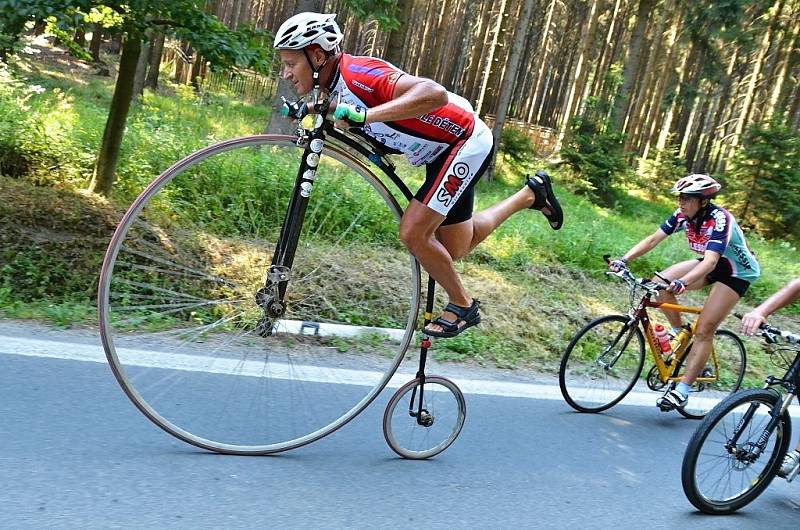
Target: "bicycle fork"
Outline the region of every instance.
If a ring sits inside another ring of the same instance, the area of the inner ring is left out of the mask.
[[[420,382],[419,386],[414,388],[409,403],[409,416],[416,419],[418,425],[429,427],[434,423],[434,418],[430,411],[424,409],[424,390],[425,376],[424,371],[426,363],[428,350],[432,345],[431,337],[423,332],[423,336],[421,341],[419,366],[416,375]],[[427,296],[425,308],[423,330],[431,321],[434,301],[435,283],[434,279],[429,277],[427,289]],[[417,387],[420,393],[417,396]]]
[[[310,136],[297,140],[307,142],[296,178],[289,205],[269,268],[265,276],[264,286],[255,293],[256,304],[263,310],[256,329],[259,336],[266,337],[272,334],[274,320],[280,318],[286,312],[285,296],[288,284],[291,279],[291,270],[304,223],[306,210],[316,177],[316,173],[324,143],[325,135],[323,127],[313,130]]]
[[[750,463],[755,462],[763,452],[772,434],[777,427],[781,418],[788,408],[794,397],[794,393],[788,393],[783,397],[780,407],[771,407],[770,414],[770,420],[762,432],[757,441],[751,449],[744,447],[740,449],[737,445],[738,441],[744,430],[744,427],[749,424],[756,412],[758,405],[752,403],[735,428],[733,437],[728,440],[725,446],[728,452],[735,455],[738,460]]]

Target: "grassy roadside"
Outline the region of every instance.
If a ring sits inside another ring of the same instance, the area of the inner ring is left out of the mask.
[[[99,265],[114,226],[129,202],[158,172],[195,149],[221,139],[262,131],[268,110],[263,106],[247,105],[225,95],[210,95],[200,98],[182,88],[171,87],[163,94],[148,94],[129,119],[114,199],[110,202],[81,191],[89,179],[110,96],[110,80],[57,63],[26,60],[16,68],[23,85],[41,88],[23,94],[29,120],[40,125],[34,132],[39,159],[32,160],[32,171],[23,177],[0,177],[0,315],[15,318],[43,318],[60,325],[94,325],[94,299]],[[567,217],[564,229],[554,233],[537,212],[521,212],[506,223],[458,267],[468,288],[483,302],[484,321],[480,328],[437,345],[436,356],[443,360],[472,360],[505,368],[528,367],[551,372],[571,336],[588,320],[601,314],[626,311],[626,291],[603,274],[602,254],[619,254],[655,229],[674,207],[666,195],[654,200],[633,192],[612,206],[600,207],[569,191],[570,175],[552,169]],[[795,249],[788,244],[749,238],[766,272],[739,307],[744,311],[800,273]],[[513,193],[522,183],[522,173],[501,159],[498,180],[478,184],[476,209],[481,209]],[[633,266],[643,276],[691,255],[681,237],[674,237]],[[759,379],[767,366],[755,342],[748,344],[752,379]],[[800,329],[797,312],[774,320],[777,324]],[[411,180],[421,177],[400,162],[402,174]],[[703,293],[687,297],[693,303],[702,303]],[[726,327],[736,328],[732,318]]]

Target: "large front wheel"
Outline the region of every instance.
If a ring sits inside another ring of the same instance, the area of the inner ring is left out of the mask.
[[[637,321],[622,315],[609,315],[593,320],[577,333],[570,342],[562,358],[559,373],[559,382],[562,395],[569,405],[581,412],[599,412],[614,406],[630,392],[638,379],[643,366],[645,341]]]
[[[791,438],[791,421],[788,411],[782,414],[775,430],[767,438],[762,439],[773,410],[780,405],[781,399],[776,392],[760,389],[741,391],[729,397],[714,407],[700,424],[690,440],[684,455],[682,467],[682,485],[687,498],[697,509],[710,514],[729,514],[752,502],[772,481],[781,464]]]
[[[144,190],[123,217],[113,237],[103,263],[99,287],[100,327],[106,354],[118,382],[135,405],[160,428],[196,446],[223,453],[266,454],[301,446],[329,434],[357,415],[376,397],[399,365],[413,335],[419,304],[420,282],[419,267],[396,239],[401,210],[393,196],[365,165],[336,146],[326,145],[315,171],[305,172],[314,185],[304,184],[298,194],[310,197],[293,265],[270,270],[303,153],[291,137],[265,135],[235,139],[198,151],[172,166]]]

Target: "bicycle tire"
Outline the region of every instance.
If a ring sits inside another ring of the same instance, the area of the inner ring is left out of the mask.
[[[608,315],[592,320],[573,337],[566,349],[561,361],[559,371],[559,384],[563,398],[572,408],[580,412],[594,413],[604,411],[620,402],[634,387],[641,373],[644,361],[645,341],[637,321],[634,327],[630,327],[631,320],[628,316],[618,315]],[[611,367],[600,364],[609,360],[608,354],[622,340],[622,345]],[[633,349],[629,348],[636,337]]]
[[[791,436],[791,420],[788,410],[784,412],[778,425],[767,442],[766,450],[755,462],[746,462],[745,452],[740,459],[726,449],[725,445],[739,428],[742,433],[737,441],[737,448],[746,449],[758,439],[770,417],[769,413],[776,406],[780,406],[780,397],[776,392],[764,389],[749,389],[730,396],[713,408],[698,426],[687,446],[682,463],[681,478],[685,496],[697,509],[705,513],[717,515],[730,514],[755,500],[772,481],[787,451]],[[763,413],[753,415],[749,422],[740,424],[746,411],[752,405],[765,408]]]
[[[462,430],[466,415],[466,405],[464,395],[455,383],[446,378],[438,376],[425,376],[423,391],[423,409],[429,416],[430,425],[420,425],[416,418],[409,415],[409,410],[418,411],[420,378],[409,381],[397,390],[386,407],[383,419],[383,429],[385,440],[394,452],[406,459],[427,459],[439,454],[451,446]]]
[[[287,310],[282,320],[256,326],[263,313],[254,298],[259,287],[263,287],[303,153],[291,136],[257,135],[222,142],[193,153],[166,170],[143,191],[126,212],[112,238],[101,268],[98,298],[101,336],[106,355],[117,380],[136,407],[163,430],[193,445],[221,453],[254,455],[275,453],[305,445],[335,431],[356,416],[379,394],[399,365],[413,337],[419,306],[420,274],[419,265],[395,237],[402,210],[388,189],[361,161],[332,143],[324,146],[286,294]],[[394,240],[377,249],[365,227],[383,226],[387,234],[394,231]]]
[[[692,385],[689,401],[685,407],[677,409],[680,414],[689,419],[702,419],[717,403],[738,391],[744,378],[746,367],[746,349],[740,338],[733,332],[724,329],[720,329],[715,333],[714,348],[720,371],[720,377],[716,383],[696,383]],[[687,350],[686,354],[676,366],[673,373],[674,377],[681,377],[684,363],[691,351]]]

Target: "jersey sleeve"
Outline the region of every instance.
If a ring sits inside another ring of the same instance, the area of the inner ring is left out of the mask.
[[[669,235],[673,234],[676,230],[680,230],[682,226],[679,217],[680,209],[676,209],[673,213],[667,220],[662,223],[660,227],[662,231]]]
[[[349,90],[370,108],[393,99],[394,92],[397,81],[404,73],[389,63],[372,57],[347,56],[343,63],[342,74]]]
[[[706,249],[716,252],[722,255],[727,247],[730,240],[732,222],[729,213],[721,208],[717,208],[712,214],[711,217],[714,223]]]

